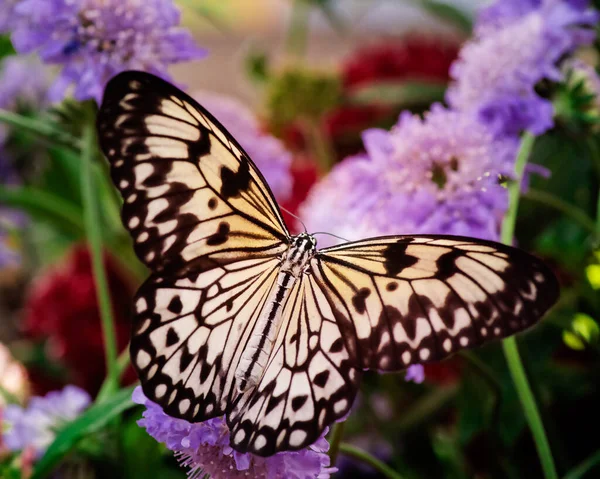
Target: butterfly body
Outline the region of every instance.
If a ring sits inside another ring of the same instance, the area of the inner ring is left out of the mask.
[[[261,378],[266,366],[282,322],[282,308],[285,304],[295,281],[305,272],[309,262],[316,252],[316,239],[311,235],[304,233],[291,238],[289,249],[282,254],[279,274],[277,280],[277,288],[273,290],[265,308],[261,314],[254,328],[248,344],[244,351],[236,372],[236,378],[239,382],[238,390],[242,393],[256,386]]]
[[[113,181],[123,196],[123,223],[133,237],[136,254],[152,273],[138,291],[135,302],[130,354],[146,396],[162,406],[166,414],[196,422],[225,414],[234,450],[267,456],[283,450],[297,450],[312,444],[331,423],[349,414],[364,369],[390,372],[402,370],[413,364],[441,360],[453,353],[519,332],[535,324],[557,299],[559,291],[556,278],[542,261],[520,250],[490,241],[465,237],[430,235],[376,237],[317,250],[314,237],[304,233],[294,237],[288,232],[276,202],[262,174],[234,138],[211,115],[186,94],[151,74],[125,71],[108,83],[98,117],[98,134],[101,146],[110,164]]]

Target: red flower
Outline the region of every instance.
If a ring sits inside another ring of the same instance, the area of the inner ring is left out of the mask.
[[[287,211],[282,211],[284,219],[289,228],[292,233],[299,233],[304,229],[297,219],[293,215],[297,214],[299,206],[305,199],[312,186],[315,184],[318,178],[318,172],[316,166],[313,162],[299,158],[295,160],[292,165],[291,170],[293,181],[292,193],[290,198],[285,202],[281,206],[293,214],[289,214]]]
[[[359,49],[352,56],[343,66],[342,71],[343,82],[347,88],[370,83],[389,80],[415,79],[449,81],[448,71],[451,64],[457,56],[459,47],[457,42],[434,38],[414,36],[401,40],[382,40]]]
[[[68,382],[84,388],[92,394],[97,392],[105,377],[105,363],[103,338],[90,254],[86,246],[77,246],[67,256],[61,265],[49,270],[32,284],[25,310],[25,318],[24,327],[26,334],[35,339],[47,340],[48,352],[52,359],[58,360],[67,368],[70,375]],[[134,289],[132,282],[109,254],[104,256],[104,264],[106,269],[112,303],[119,352],[123,350],[128,342],[130,330],[129,312]]]

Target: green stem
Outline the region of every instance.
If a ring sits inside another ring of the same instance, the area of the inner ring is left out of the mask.
[[[576,222],[590,233],[595,235],[600,233],[600,225],[595,224],[593,220],[581,209],[573,205],[550,193],[532,188],[530,188],[523,196],[524,199],[530,200],[551,207],[564,214]]]
[[[120,354],[118,357],[117,361],[119,378],[121,378],[127,369],[130,363],[130,361],[129,344]]]
[[[330,464],[333,468],[337,460],[337,457],[339,453],[341,441],[343,436],[345,425],[345,421],[343,422],[339,422],[334,424],[330,440],[330,448],[329,452],[330,460]]]
[[[293,2],[290,21],[286,41],[286,50],[291,58],[299,59],[304,56],[306,49],[308,33],[308,23],[310,11],[310,4],[305,0],[294,0]]]
[[[340,443],[340,452],[345,455],[352,457],[364,463],[369,465],[384,476],[390,479],[403,479],[400,475],[384,463],[364,450],[358,448],[347,443]]]
[[[330,144],[318,122],[318,121],[311,119],[307,119],[304,123],[307,132],[310,145],[320,169],[323,174],[327,173],[332,167],[334,163],[334,153]]]
[[[98,208],[96,203],[95,184],[93,177],[93,162],[96,149],[96,141],[94,128],[92,124],[87,124],[84,129],[82,155],[82,176],[81,183],[86,233],[92,258],[93,273],[95,282],[97,299],[99,305],[106,357],[107,379],[105,383],[105,394],[109,395],[118,389],[119,377],[117,358],[116,336],[112,314],[112,308],[106,273],[103,258],[102,234]]]
[[[507,363],[530,429],[532,434],[544,473],[545,479],[557,479],[558,477],[551,450],[546,434],[540,413],[522,362],[515,337],[510,337],[503,341],[503,348]],[[521,182],[524,170],[535,140],[534,136],[529,133],[525,133],[522,140],[515,167],[515,181],[509,183],[509,207],[502,228],[501,240],[504,244],[511,245],[513,240],[518,207]]]
[[[13,127],[37,136],[41,136],[52,142],[67,146],[78,151],[81,147],[80,140],[63,131],[55,129],[52,125],[47,122],[24,116],[4,109],[0,109],[0,122],[5,123]]]
[[[583,479],[586,475],[592,468],[600,463],[600,449],[586,459],[575,468],[566,474],[563,479]]]

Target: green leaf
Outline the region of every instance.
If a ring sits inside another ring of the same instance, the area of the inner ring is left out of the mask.
[[[36,465],[31,479],[41,479],[51,472],[60,462],[77,444],[80,440],[89,435],[99,432],[112,420],[125,411],[135,406],[131,398],[134,386],[120,390],[107,400],[93,405],[82,415],[66,426],[58,433],[54,441],[49,447],[44,455]]]
[[[6,56],[13,55],[15,52],[9,37],[5,35],[0,35],[0,58],[2,58]]]
[[[435,0],[420,0],[420,4],[424,10],[443,21],[453,24],[462,31],[466,33],[471,33],[473,26],[473,22],[469,15],[462,10],[449,4]]]
[[[35,187],[9,187],[4,185],[0,185],[0,204],[25,211],[30,217],[49,223],[54,227],[76,238],[83,236],[82,211],[71,203],[58,196]]]

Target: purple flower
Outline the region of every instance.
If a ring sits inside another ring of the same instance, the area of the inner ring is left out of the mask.
[[[15,20],[15,16],[14,7],[20,0],[3,0],[2,4],[2,8],[0,8],[0,35],[5,34],[9,32],[13,25]]]
[[[425,377],[425,372],[423,366],[419,364],[416,364],[409,367],[406,372],[405,379],[407,381],[412,381],[418,384],[420,384],[424,381]]]
[[[0,108],[15,111],[23,109],[32,110],[38,110],[46,106],[47,94],[49,82],[47,69],[37,59],[18,56],[8,56],[0,62]]]
[[[534,87],[542,80],[560,81],[562,76],[558,63],[562,58],[580,46],[590,44],[595,36],[592,28],[598,17],[597,13],[586,7],[587,2],[572,0],[528,0],[523,2],[515,0],[502,0],[483,10],[477,23],[475,37],[464,46],[457,61],[451,67],[451,77],[456,81],[448,88],[447,99],[452,108],[474,114],[492,127],[496,134],[516,136],[525,129],[538,136],[553,126],[553,109],[550,101],[539,96]]]
[[[475,118],[434,105],[424,119],[405,112],[390,133],[382,130],[368,130],[363,135],[366,151],[365,155],[348,158],[338,165],[314,187],[299,213],[310,231],[328,231],[350,240],[390,234],[448,234],[472,236],[487,239],[498,239],[500,223],[507,204],[506,190],[497,183],[498,175],[510,175],[516,151],[516,140],[496,139],[490,129]]]
[[[196,46],[189,32],[179,27],[180,13],[170,0],[21,0],[15,7],[15,19],[11,38],[17,51],[23,53],[37,50],[45,63],[62,65],[63,67],[50,92],[50,97],[54,102],[62,99],[70,85],[74,85],[74,95],[77,100],[95,99],[100,101],[105,84],[113,76],[121,71],[130,69],[143,70],[168,78],[166,69],[170,64],[203,57],[206,52]]]
[[[198,478],[208,474],[214,478],[226,477],[231,479],[252,477],[274,479],[286,478],[297,479],[327,478],[338,469],[329,467],[329,457],[326,453],[329,447],[327,442],[323,437],[306,449],[299,451],[278,453],[273,456],[265,458],[246,453],[238,453],[229,446],[229,431],[224,418],[215,418],[199,423],[190,423],[184,420],[170,417],[163,412],[162,408],[145,397],[140,386],[133,392],[133,401],[146,407],[142,419],[137,422],[155,439],[165,444],[170,450],[174,451],[181,464],[189,468],[188,475],[193,478]]]
[[[32,450],[36,457],[40,457],[55,438],[57,430],[66,423],[73,420],[81,414],[91,402],[89,395],[84,391],[74,386],[66,386],[63,390],[51,392],[43,397],[33,397],[26,408],[12,404],[5,407],[3,412],[4,430],[2,434],[2,441],[10,451],[19,451],[27,449]]]
[[[290,169],[292,161],[292,156],[285,148],[282,142],[261,130],[261,126],[252,111],[234,98],[220,95],[213,92],[204,91],[198,92],[194,96],[209,112],[215,116],[240,144],[249,156],[255,162],[279,201],[285,201],[291,196],[292,178]]]

